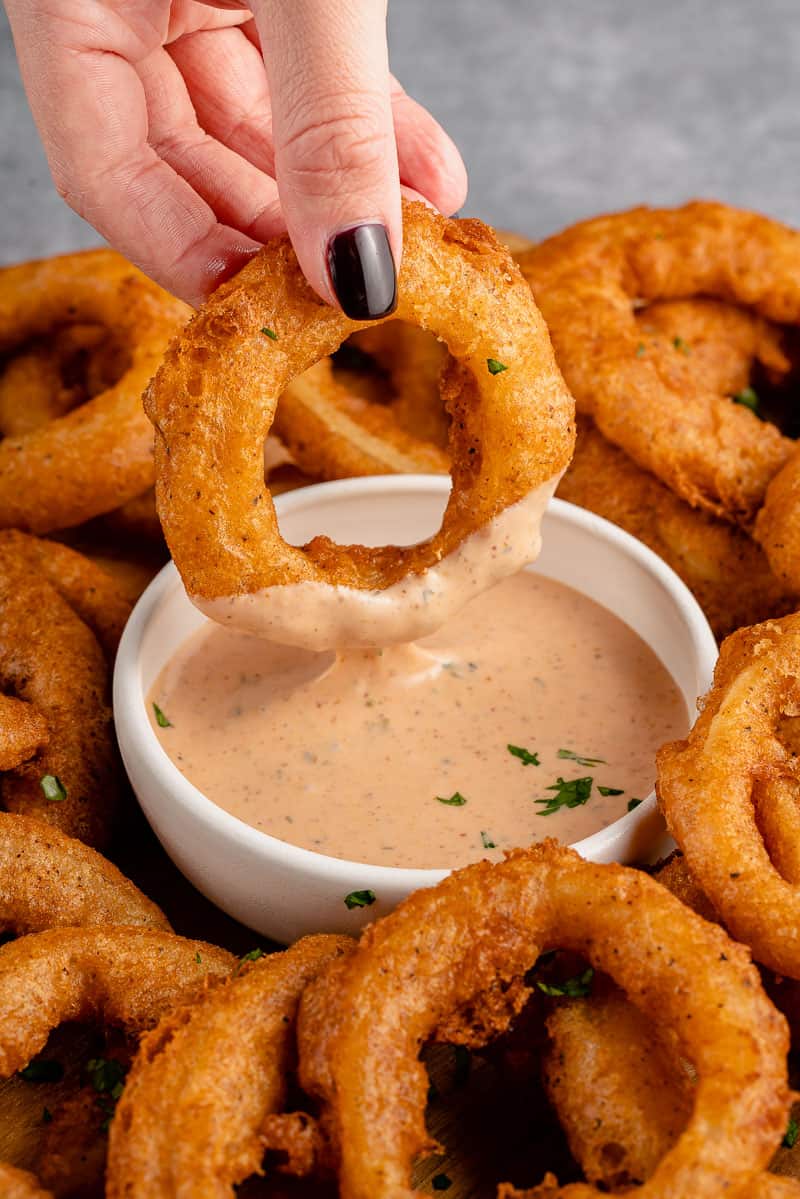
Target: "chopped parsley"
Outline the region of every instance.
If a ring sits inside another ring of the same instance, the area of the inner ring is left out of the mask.
[[[788,1149],[793,1149],[800,1135],[800,1126],[794,1118],[790,1117],[787,1128],[782,1141],[782,1146]]]
[[[197,964],[201,964],[202,962],[202,958],[199,952],[199,951],[195,953],[195,960]]]
[[[116,1105],[123,1092],[127,1070],[120,1062],[112,1059],[97,1058],[87,1061],[86,1072],[89,1082],[97,1093],[96,1103],[105,1117],[100,1127],[103,1132],[107,1132],[115,1112]]]
[[[442,804],[449,806],[464,806],[467,802],[466,798],[459,792],[455,791],[450,797],[436,796],[435,799]]]
[[[537,981],[537,987],[546,995],[553,997],[569,997],[573,998],[584,997],[590,994],[594,975],[594,969],[589,967],[580,975],[569,979],[561,983],[549,983]]]
[[[642,800],[637,798],[631,798],[628,802],[627,807],[627,811],[630,812],[632,811],[642,803]]]
[[[598,791],[603,796],[615,796],[623,794],[624,789],[621,789],[598,785]]]
[[[691,353],[691,348],[685,340],[679,336],[673,337],[673,345],[675,349],[687,356]]]
[[[471,1056],[469,1051],[464,1045],[454,1045],[454,1072],[453,1079],[454,1085],[460,1088],[466,1085],[470,1075],[471,1069]]]
[[[574,761],[576,764],[587,767],[594,767],[606,763],[604,759],[586,757],[568,749],[558,749],[557,754],[558,759]]]
[[[48,1083],[61,1081],[64,1076],[64,1067],[59,1061],[47,1059],[42,1059],[32,1062],[18,1072],[20,1078],[27,1082],[38,1083]]]
[[[544,816],[552,814],[563,808],[573,808],[585,804],[590,798],[593,781],[592,776],[587,776],[567,781],[560,776],[555,783],[545,789],[556,792],[554,796],[536,799],[535,802],[546,806],[537,815]]]
[[[509,753],[519,759],[524,766],[531,765],[540,766],[540,761],[537,752],[532,752],[523,747],[508,744],[507,747]]]
[[[507,366],[498,360],[493,358],[487,358],[487,367],[490,374],[494,376],[507,370]]]
[[[47,774],[40,779],[40,785],[45,798],[49,802],[63,802],[67,797],[67,790],[57,776]]]
[[[264,336],[274,341],[278,341],[278,336],[275,331],[267,327],[262,327],[260,331]]]
[[[637,346],[635,351],[636,357],[642,357],[646,353],[646,349],[645,344],[640,342]]]
[[[443,1191],[448,1189],[452,1186],[452,1181],[448,1175],[444,1173],[439,1173],[432,1178],[432,1189],[436,1191]]]
[[[487,832],[481,830],[480,834],[483,848],[488,849],[497,848],[496,843],[491,838]]]
[[[256,948],[241,956],[239,960],[234,976],[238,975],[245,964],[256,961],[263,957],[264,953],[263,949]]]
[[[349,909],[368,907],[376,902],[376,895],[374,891],[369,889],[351,891],[344,899],[345,906]]]
[[[153,709],[157,725],[162,728],[173,727],[171,722],[160,707],[153,701]]]
[[[760,403],[758,395],[752,387],[747,386],[731,397],[733,402],[749,409],[753,412],[757,414],[759,410]]]

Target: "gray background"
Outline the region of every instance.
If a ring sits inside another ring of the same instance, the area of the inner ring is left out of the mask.
[[[461,147],[470,172],[471,190],[465,212],[537,237],[587,214],[640,202],[671,203],[702,194],[753,207],[800,226],[800,197],[796,164],[800,141],[800,5],[791,0],[389,0],[393,68],[408,90],[435,113]],[[97,238],[55,195],[20,84],[5,15],[0,15],[0,262],[91,244]]]

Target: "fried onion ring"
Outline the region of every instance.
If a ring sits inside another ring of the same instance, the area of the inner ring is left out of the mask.
[[[315,936],[303,939],[284,952],[268,955],[196,1004],[168,1015],[142,1042],[111,1127],[106,1192],[108,1199],[156,1199],[179,1192],[186,1196],[217,1195],[234,1197],[234,1187],[259,1169],[266,1149],[261,1131],[265,1118],[281,1110],[287,1095],[286,1069],[293,1063],[295,1015],[302,991],[324,966],[352,949],[354,943],[345,937]]]
[[[98,1020],[136,1035],[152,1028],[168,1010],[199,997],[211,981],[228,975],[237,961],[231,954],[205,942],[185,939],[155,928],[104,926],[77,928],[57,928],[23,936],[0,947],[0,1077],[7,1078],[25,1066],[44,1046],[51,1031],[64,1021],[90,1022]]]
[[[768,487],[764,504],[758,515],[755,528],[755,536],[765,551],[772,569],[778,578],[795,592],[800,592],[800,449],[796,449],[783,467],[775,476]]]
[[[693,347],[685,337],[663,338],[656,327],[648,337],[637,319],[637,304],[704,296],[739,304],[748,312],[729,308],[732,339],[746,346],[750,357],[775,364],[775,333],[766,322],[800,325],[800,234],[765,217],[711,202],[695,202],[673,210],[640,208],[583,222],[521,254],[520,263],[551,331],[556,356],[580,411],[593,417],[602,433],[691,504],[743,525],[752,523],[770,482],[791,453],[792,442],[741,404],[731,402],[732,390],[718,391],[693,382]]]
[[[273,429],[300,468],[313,477],[328,480],[357,476],[398,473],[449,473],[449,463],[446,454],[435,446],[404,431],[390,409],[355,396],[335,377],[330,359],[323,359],[291,382],[278,401]]]
[[[557,495],[615,523],[649,546],[682,578],[699,603],[719,641],[739,627],[786,614],[797,606],[797,592],[791,590],[773,574],[761,548],[742,530],[703,511],[691,508],[653,475],[645,471],[616,446],[609,442],[586,417],[579,420],[575,455],[558,488]]]
[[[21,935],[58,927],[73,927],[102,924],[141,925],[169,931],[171,926],[160,909],[112,864],[91,848],[48,825],[28,817],[0,812],[0,932]]]
[[[766,1166],[785,1129],[790,1099],[786,1076],[787,1027],[765,995],[748,953],[716,926],[703,921],[647,875],[625,867],[589,863],[551,840],[528,850],[514,851],[500,864],[482,862],[457,871],[434,888],[414,893],[395,912],[367,928],[354,954],[332,965],[303,993],[298,1028],[301,1087],[322,1103],[322,1119],[338,1161],[341,1199],[367,1199],[377,1195],[409,1196],[409,1169],[416,1154],[432,1147],[423,1122],[428,1081],[418,1052],[452,1013],[477,1004],[524,975],[542,951],[560,946],[583,955],[594,968],[608,972],[638,1008],[651,1013],[668,1028],[698,1075],[694,1107],[686,1130],[641,1192],[643,1199],[710,1199],[746,1186]],[[561,1189],[556,1194],[588,1196],[600,1194],[589,1185]]]
[[[35,1176],[27,1171],[19,1169],[8,1164],[0,1162],[0,1191],[4,1199],[53,1199],[52,1192],[42,1188]]]
[[[657,755],[657,793],[669,830],[684,853],[688,868],[733,936],[751,947],[756,960],[779,973],[800,980],[800,878],[786,879],[770,855],[777,847],[774,834],[769,848],[759,825],[759,812],[782,812],[780,840],[793,842],[796,855],[800,831],[796,807],[800,786],[800,760],[791,745],[800,713],[800,614],[737,631],[723,643],[712,686],[699,717],[687,739],[664,745]]]
[[[49,737],[47,722],[31,703],[0,693],[0,771],[9,771],[20,766],[31,758],[46,745]]]
[[[144,400],[156,430],[157,504],[168,543],[191,598],[205,612],[222,622],[312,648],[377,644],[419,636],[441,624],[451,608],[534,557],[538,549],[538,516],[568,461],[573,441],[572,401],[554,362],[546,328],[513,261],[481,222],[446,220],[420,204],[404,203],[404,250],[397,314],[444,337],[467,378],[451,412],[452,492],[440,531],[427,541],[412,547],[342,547],[321,536],[300,549],[287,544],[280,535],[271,498],[263,480],[263,448],[279,396],[289,382],[340,345],[359,325],[320,301],[302,275],[287,238],[274,240],[231,281],[222,285],[172,345]],[[470,572],[463,588],[447,590],[443,578],[461,567]],[[392,600],[402,595],[402,631]],[[481,579],[464,562],[475,551],[471,565],[489,573]]]
[[[35,430],[0,441],[0,527],[16,527],[39,533],[70,527],[116,507],[146,490],[153,480],[152,433],[141,407],[141,394],[158,365],[171,337],[188,318],[191,309],[162,290],[115,252],[99,249],[0,269],[0,353],[7,353],[30,339],[45,335],[67,321],[102,325],[111,330],[129,357],[127,369],[114,385],[87,403]]]
[[[7,810],[35,816],[94,846],[107,842],[121,785],[109,705],[109,671],[101,646],[82,616],[93,623],[111,651],[121,628],[121,617],[128,605],[105,608],[102,600],[115,590],[101,571],[64,546],[49,546],[16,531],[0,532],[0,685],[14,697],[30,703],[46,725],[49,738],[40,753],[0,777],[0,795]],[[100,578],[106,580],[101,589],[84,584]]]

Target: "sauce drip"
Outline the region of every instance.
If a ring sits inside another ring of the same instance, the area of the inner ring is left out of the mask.
[[[650,648],[618,617],[581,593],[526,570],[474,599],[436,633],[415,644],[338,652],[315,652],[278,644],[209,624],[189,639],[160,674],[150,697],[171,725],[156,728],[163,747],[182,772],[211,800],[243,821],[290,843],[337,857],[366,863],[419,868],[451,868],[553,835],[570,844],[606,826],[652,789],[656,747],[687,732],[690,720],[679,688]]]

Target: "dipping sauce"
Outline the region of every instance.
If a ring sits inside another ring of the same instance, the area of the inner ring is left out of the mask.
[[[151,692],[151,718],[165,750],[186,777],[211,800],[241,820],[287,842],[339,858],[398,867],[452,868],[551,836],[570,844],[613,822],[653,788],[655,751],[664,741],[686,735],[690,722],[680,689],[650,648],[616,615],[575,590],[525,570],[474,599],[436,633],[415,644],[342,653],[305,651],[209,624],[190,637],[164,669]]]

